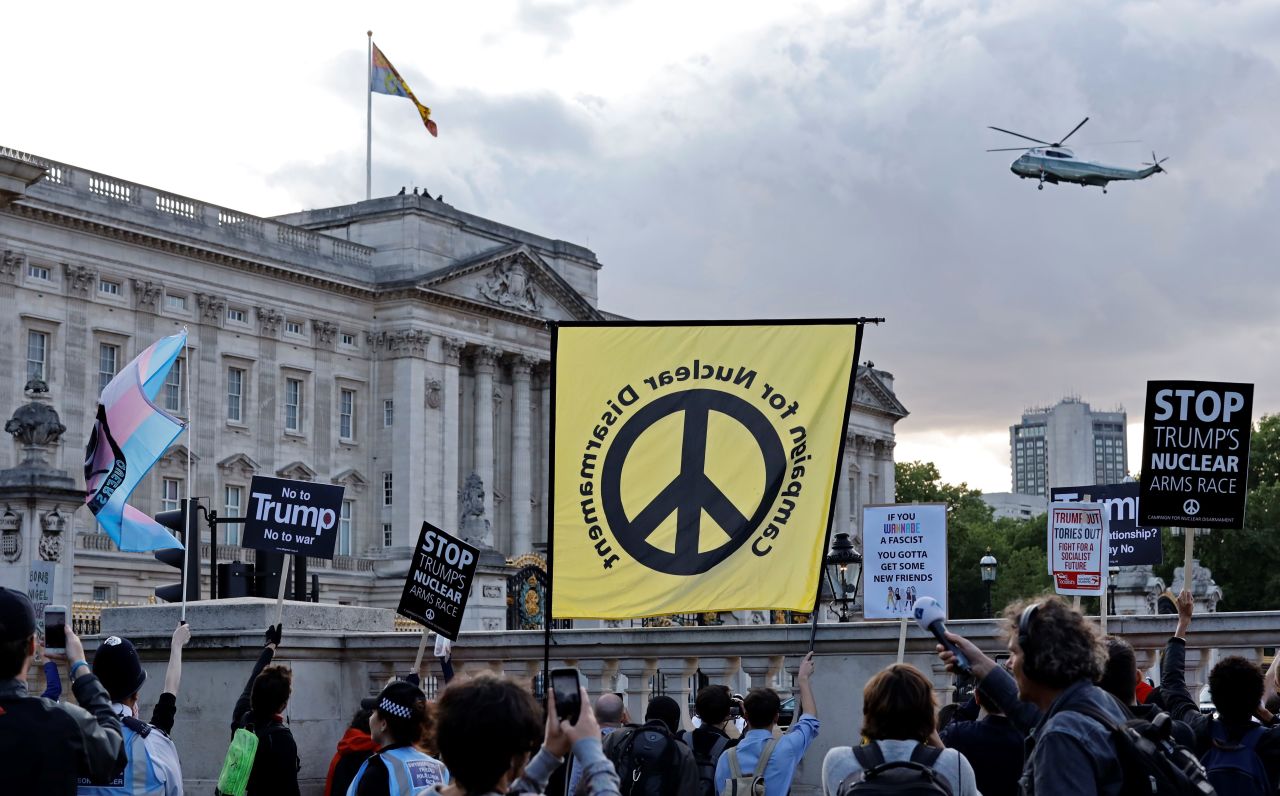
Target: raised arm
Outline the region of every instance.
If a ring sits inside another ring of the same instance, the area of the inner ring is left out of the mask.
[[[259,674],[272,660],[276,649],[282,638],[282,630],[280,624],[266,628],[266,643],[242,691],[233,708],[232,727],[233,731],[241,726],[242,717],[249,709],[251,702],[250,697],[253,684]]]
[[[191,634],[190,626],[183,622],[178,625],[171,638],[171,653],[165,676],[164,689],[153,710],[150,723],[167,734],[171,733],[176,715],[176,701],[180,685],[182,661],[182,648],[189,641]]]
[[[815,667],[812,650],[810,651],[801,662],[797,674],[797,683],[800,693],[800,704],[802,713],[817,717],[818,713],[817,704],[813,692],[811,680]]]
[[[1192,724],[1193,729],[1204,722],[1198,703],[1191,695],[1185,681],[1185,662],[1186,634],[1191,622],[1194,603],[1190,592],[1185,590],[1179,594],[1177,602],[1179,619],[1175,636],[1168,641],[1161,665],[1161,693],[1164,704],[1171,717]]]

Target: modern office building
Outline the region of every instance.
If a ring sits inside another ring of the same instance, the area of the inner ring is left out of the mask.
[[[1120,481],[1127,475],[1126,414],[1123,409],[1112,412],[1096,412],[1077,397],[1068,397],[1051,407],[1029,409],[1023,413],[1020,423],[1010,427],[1011,466],[1013,493],[1047,496],[1052,487],[1115,483]]]

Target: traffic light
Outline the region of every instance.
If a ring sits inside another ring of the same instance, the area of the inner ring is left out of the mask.
[[[156,599],[172,603],[181,602],[183,597],[183,584],[181,576],[185,565],[187,569],[186,596],[187,601],[198,601],[200,597],[200,556],[197,511],[199,504],[197,499],[183,499],[181,509],[157,513],[154,518],[160,524],[179,535],[187,549],[165,549],[154,552],[155,559],[178,570],[180,575],[178,582],[157,587],[154,591]]]

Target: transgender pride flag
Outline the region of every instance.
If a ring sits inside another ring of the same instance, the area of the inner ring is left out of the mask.
[[[86,503],[103,529],[123,552],[137,552],[184,547],[169,531],[147,515],[126,503],[139,482],[184,428],[184,424],[158,407],[154,401],[187,339],[185,327],[181,333],[161,339],[146,349],[112,379],[102,392],[97,410],[96,422],[86,449],[85,468]]]

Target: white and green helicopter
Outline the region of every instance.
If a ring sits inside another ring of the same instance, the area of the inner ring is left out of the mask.
[[[1044,183],[1075,183],[1084,186],[1100,186],[1105,195],[1109,181],[1140,180],[1165,171],[1161,166],[1168,158],[1157,159],[1153,151],[1151,162],[1144,163],[1145,168],[1135,169],[1109,165],[1078,159],[1072,151],[1064,147],[1063,143],[1082,127],[1090,118],[1086,117],[1058,142],[1051,143],[1016,132],[993,126],[988,128],[993,130],[1035,142],[1039,146],[990,149],[987,152],[1022,151],[1022,155],[1010,165],[1011,171],[1023,179],[1038,179],[1038,189],[1043,190]],[[1137,143],[1131,141],[1107,143]]]

